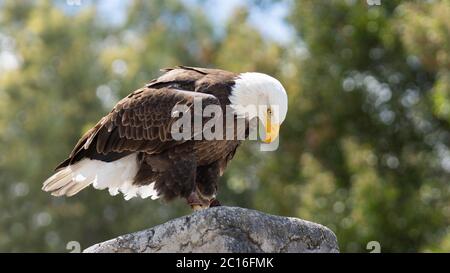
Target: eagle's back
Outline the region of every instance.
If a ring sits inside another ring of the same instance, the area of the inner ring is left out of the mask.
[[[234,83],[235,73],[223,70],[181,66],[179,67],[162,69],[165,73],[158,78],[150,81],[146,86],[131,93],[116,104],[112,111],[105,116],[92,128],[82,136],[67,159],[57,166],[57,170],[86,158],[95,159],[110,162],[126,156],[135,151],[144,151],[151,154],[161,153],[183,142],[171,140],[170,133],[167,127],[161,127],[164,123],[169,124],[169,119],[173,104],[165,101],[171,99],[171,95],[167,95],[167,90],[182,90],[213,95],[217,98],[223,111],[230,102],[228,98]],[[162,135],[158,129],[152,128],[147,132],[139,129],[134,132],[124,125],[113,131],[105,126],[105,121],[120,119],[124,120],[128,117],[124,114],[120,115],[120,109],[138,107],[144,117],[149,118],[162,130],[166,131]],[[151,116],[152,110],[166,108],[166,116]],[[116,142],[120,142],[115,149],[105,149],[104,145],[111,145]],[[129,133],[132,139],[119,140],[123,138],[122,133],[126,138]],[[148,138],[143,137],[144,134],[149,134]],[[118,138],[113,141],[109,138]],[[133,134],[137,135],[133,139]]]

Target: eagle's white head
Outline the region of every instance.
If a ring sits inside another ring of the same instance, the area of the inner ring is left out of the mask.
[[[236,79],[230,98],[231,106],[238,116],[245,116],[249,119],[257,117],[265,127],[265,137],[264,142],[269,143],[276,139],[278,135],[280,126],[286,117],[288,108],[288,100],[286,91],[280,82],[276,79],[266,74],[254,72],[241,73]]]

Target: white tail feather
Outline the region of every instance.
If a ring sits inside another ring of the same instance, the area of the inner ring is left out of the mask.
[[[157,192],[154,188],[154,183],[143,186],[137,186],[133,184],[134,178],[138,170],[136,154],[132,154],[112,162],[106,162],[98,160],[84,159],[59,171],[44,182],[42,189],[48,192],[55,196],[73,196],[85,188],[92,184],[97,189],[104,189],[108,188],[110,194],[115,195],[122,191],[126,200],[139,196],[143,198],[151,197],[151,199],[156,199],[159,197]]]
[[[71,181],[72,177],[71,176],[71,172],[70,168],[63,168],[65,169],[59,171],[44,182],[42,189],[45,191],[52,191],[57,189],[63,186],[67,183]]]

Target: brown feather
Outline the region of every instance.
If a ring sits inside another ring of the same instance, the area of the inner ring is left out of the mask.
[[[171,116],[173,107],[177,105],[186,105],[190,107],[190,112],[195,97],[201,98],[203,107],[213,104],[219,105],[224,109],[229,103],[228,97],[237,75],[231,72],[215,69],[182,66],[166,69],[162,76],[149,82],[146,86],[133,92],[117,103],[117,105],[79,140],[68,159],[61,163],[57,168],[62,168],[85,158],[90,158],[107,161],[113,161],[134,152],[138,153],[142,161],[135,183],[143,185],[156,181],[155,187],[167,200],[179,196],[188,196],[194,187],[194,178],[197,167],[203,167],[202,172],[211,177],[212,184],[218,180],[213,177],[217,172],[221,174],[236,151],[239,141],[184,141],[176,141],[172,139],[170,127],[179,118]],[[68,188],[67,192],[76,193],[78,188]],[[154,172],[151,167],[152,162],[158,166]],[[201,180],[203,184],[208,182],[210,178]],[[209,192],[215,187],[205,187]],[[205,118],[203,124],[211,118]]]

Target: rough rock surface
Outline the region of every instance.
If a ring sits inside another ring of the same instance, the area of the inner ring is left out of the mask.
[[[262,252],[339,252],[336,236],[331,230],[321,225],[295,218],[276,216],[266,214],[253,210],[235,207],[214,207],[185,216],[154,227],[149,229],[117,237],[117,238],[94,245],[84,250],[85,253],[126,252],[229,252],[233,253]]]

